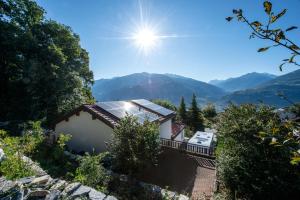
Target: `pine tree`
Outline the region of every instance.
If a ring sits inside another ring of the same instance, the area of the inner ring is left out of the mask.
[[[181,97],[180,106],[179,104],[178,111],[178,115],[180,120],[184,123],[188,122],[187,121],[187,114],[186,107],[184,99],[184,97]]]
[[[193,94],[191,106],[189,110],[189,124],[193,132],[194,131],[203,130],[204,128],[203,124],[203,120],[200,109],[198,106],[195,93]]]

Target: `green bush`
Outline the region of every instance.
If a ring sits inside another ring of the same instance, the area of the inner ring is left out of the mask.
[[[288,147],[276,143],[275,138],[266,138],[262,141],[260,135],[266,133],[274,133],[278,139],[292,131],[287,127],[282,124],[278,116],[274,113],[272,108],[264,106],[247,105],[237,106],[232,105],[221,114],[217,129],[218,133],[217,158],[217,170],[218,178],[221,183],[221,185],[231,198],[237,197],[243,199],[292,199],[293,196],[300,193],[300,174],[299,167],[290,164],[290,151]]]
[[[101,159],[101,155],[91,155],[87,153],[87,154],[82,157],[80,161],[79,166],[76,170],[75,175],[75,181],[78,181],[83,184],[88,186],[93,187],[99,190],[104,191],[106,190],[106,187],[109,180],[109,177],[106,172],[104,168],[100,163]]]
[[[12,179],[13,180],[24,177],[34,175],[33,171],[30,168],[26,162],[24,162],[22,158],[23,154],[24,147],[18,137],[7,137],[6,132],[7,131],[1,130],[0,131],[0,148],[4,149],[5,155],[5,159],[1,162],[0,163],[0,174],[4,176],[8,179]]]
[[[158,155],[160,151],[160,145],[159,132],[157,124],[146,121],[141,125],[136,118],[132,116],[126,116],[120,120],[119,125],[115,128],[112,141],[109,146],[109,149],[113,159],[112,162],[114,169],[119,172],[131,175],[134,175],[144,168],[153,165],[157,163]]]

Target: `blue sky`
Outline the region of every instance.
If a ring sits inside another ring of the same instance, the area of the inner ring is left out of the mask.
[[[255,39],[249,40],[250,31],[246,25],[235,21],[228,23],[224,18],[230,15],[233,8],[242,8],[246,16],[252,19],[266,20],[262,5],[263,1],[243,0],[150,0],[59,0],[37,0],[38,4],[42,6],[47,12],[47,17],[69,26],[80,36],[82,46],[89,52],[90,62],[90,67],[94,73],[94,79],[107,78],[141,72],[162,73],[171,73],[185,76],[204,81],[215,79],[223,79],[237,76],[254,71],[271,73],[279,75],[298,69],[294,66],[286,66],[283,73],[279,71],[278,66],[284,58],[290,55],[286,49],[272,49],[263,53],[257,53],[258,48],[268,46],[268,42]],[[126,39],[136,31],[136,26],[141,25],[140,14],[141,9],[143,14],[144,23],[154,26],[158,35],[177,36],[159,40],[158,44],[147,54],[140,52],[132,40]],[[292,24],[300,27],[300,0],[289,0],[285,1],[273,0],[274,11],[278,12],[284,8],[288,9],[287,14],[277,23],[287,29]],[[299,39],[300,29],[290,33],[290,37]]]

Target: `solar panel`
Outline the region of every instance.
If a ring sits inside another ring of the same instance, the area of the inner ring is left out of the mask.
[[[112,101],[108,102],[101,102],[97,103],[97,105],[113,115],[120,119],[124,117],[128,114],[128,115],[132,115],[136,117],[140,123],[143,123],[147,120],[151,122],[156,120],[160,117],[159,116],[146,110],[141,108],[141,107],[134,104],[130,102],[122,101]]]
[[[150,101],[143,99],[139,99],[137,100],[132,100],[132,102],[133,102],[140,105],[145,107],[158,113],[164,116],[166,116],[170,114],[174,113],[174,111],[167,109]]]

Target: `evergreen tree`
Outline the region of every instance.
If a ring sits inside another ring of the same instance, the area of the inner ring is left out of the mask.
[[[193,94],[191,106],[189,110],[189,123],[188,123],[192,130],[193,131],[203,130],[204,128],[203,123],[203,119],[202,117],[200,108],[199,108],[197,103],[196,96],[197,95]]]
[[[184,123],[188,122],[187,121],[187,114],[186,107],[184,99],[184,97],[181,97],[180,106],[179,104],[178,111],[178,116],[180,120]]]

